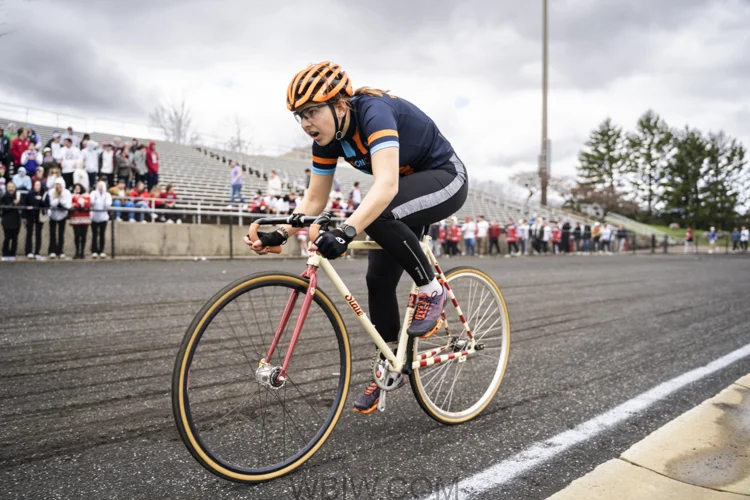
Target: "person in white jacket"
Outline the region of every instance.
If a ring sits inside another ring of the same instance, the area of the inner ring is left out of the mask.
[[[543,234],[542,239],[542,249],[544,254],[548,254],[550,243],[552,239],[552,229],[548,222],[544,219],[542,233]]]
[[[104,252],[106,228],[110,213],[108,211],[111,207],[113,202],[111,194],[107,190],[106,182],[100,181],[96,184],[96,188],[91,194],[90,199],[91,207],[92,233],[92,258],[106,258],[106,253]]]
[[[61,154],[63,146],[62,140],[60,135],[58,132],[54,132],[50,141],[49,142],[49,146],[51,149],[53,158],[59,162],[61,161]]]
[[[73,188],[76,184],[80,184],[82,187],[82,192],[87,193],[90,189],[89,180],[89,176],[85,169],[84,165],[81,163],[79,163],[74,173],[73,180]]]
[[[82,163],[82,157],[81,152],[77,147],[73,146],[70,138],[65,138],[63,147],[60,154],[63,180],[65,180],[65,184],[68,189],[72,189],[74,173],[78,165]]]
[[[65,259],[64,248],[64,239],[66,220],[68,216],[68,211],[72,206],[72,195],[65,187],[66,183],[62,178],[58,178],[55,182],[54,188],[50,191],[49,196],[50,208],[49,213],[50,233],[48,253],[50,259],[58,258]]]
[[[63,189],[67,188],[66,187],[66,183],[62,177],[61,171],[59,167],[52,167],[49,172],[47,177],[46,186],[48,191],[54,189],[55,184],[58,178],[63,182]]]
[[[270,175],[268,179],[267,190],[269,196],[278,196],[281,192],[282,186],[280,177],[277,174],[275,170],[271,170]]]
[[[101,157],[100,178],[106,180],[108,187],[112,187],[114,183],[115,157],[116,157],[113,143],[103,142],[102,145],[104,149],[101,152],[100,159]]]
[[[99,147],[99,143],[90,139],[82,141],[82,148],[81,152],[83,159],[83,164],[88,177],[87,187],[87,191],[95,186],[100,166],[100,156],[103,150]]]
[[[601,236],[602,247],[607,254],[612,253],[611,248],[612,230],[608,223],[603,225]]]
[[[518,235],[520,251],[522,255],[528,255],[529,251],[528,245],[529,237],[529,226],[525,219],[521,219],[518,228]]]

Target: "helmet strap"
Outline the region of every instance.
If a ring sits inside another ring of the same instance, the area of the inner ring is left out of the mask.
[[[341,141],[344,135],[343,132],[344,125],[346,121],[346,117],[339,123],[334,103],[329,103],[329,106],[333,115],[334,123],[336,131],[335,138],[336,140]]]

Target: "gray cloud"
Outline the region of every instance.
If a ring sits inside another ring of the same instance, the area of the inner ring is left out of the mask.
[[[11,17],[11,21],[14,31],[0,40],[0,58],[3,62],[3,69],[0,73],[0,87],[24,100],[52,106],[66,106],[84,111],[109,110],[117,113],[124,117],[142,116],[147,102],[151,96],[147,90],[140,87],[110,58],[97,49],[96,42],[87,35],[84,22],[79,26],[66,24],[67,19],[61,19],[55,15],[34,17],[32,22],[18,22],[25,16],[38,12],[36,5],[19,4]],[[100,18],[94,16],[91,22],[101,22]]]
[[[193,0],[98,0],[93,8],[87,0],[16,2],[16,17],[6,24],[17,32],[0,39],[0,60],[4,60],[0,89],[49,107],[65,106],[143,120],[157,99],[157,89],[165,93],[181,91],[147,77],[149,68],[169,70],[186,79],[177,84],[190,89],[190,74],[210,75],[215,88],[234,90],[252,87],[252,82],[238,81],[230,68],[268,68],[281,85],[302,66],[326,58],[342,63],[360,86],[377,77],[386,82],[395,74],[415,75],[427,86],[434,81],[470,81],[492,90],[486,95],[475,95],[460,86],[447,99],[449,109],[434,112],[436,120],[449,134],[460,133],[461,122],[454,105],[465,98],[473,107],[484,99],[495,99],[521,89],[539,89],[541,68],[541,1],[504,0],[382,0],[376,3],[333,0],[275,2],[238,0],[203,1]],[[750,57],[709,60],[718,50],[694,56],[706,59],[686,68],[663,60],[660,44],[689,27],[699,35],[714,33],[716,38],[732,40],[740,53],[750,54],[750,37],[744,35],[748,21],[747,0],[636,0],[629,2],[586,0],[550,0],[551,90],[601,91],[633,75],[657,76],[688,102],[715,100],[722,103],[743,96],[750,87]],[[537,140],[509,152],[499,152],[485,163],[509,165],[536,160]],[[553,157],[574,156],[585,137],[577,130],[553,144]],[[709,9],[722,8],[737,12],[738,21],[702,27]],[[732,119],[738,130],[747,129],[746,112]],[[422,106],[421,95],[404,96]],[[661,102],[651,104],[659,113]]]

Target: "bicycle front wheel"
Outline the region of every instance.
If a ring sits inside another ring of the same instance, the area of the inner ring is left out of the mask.
[[[446,304],[444,322],[440,330],[427,339],[410,338],[407,359],[424,362],[426,366],[416,368],[410,378],[411,387],[419,404],[428,415],[443,424],[459,424],[475,418],[487,407],[500,387],[508,363],[510,348],[510,322],[506,305],[500,290],[492,279],[482,271],[469,267],[457,267],[446,272],[445,276],[476,342],[478,350],[465,357],[462,352],[468,350],[469,338],[458,310],[450,301]],[[440,363],[430,364],[429,360],[435,356],[452,355],[456,357]]]
[[[340,417],[346,398],[351,372],[350,349],[346,329],[339,313],[329,298],[320,289],[316,290],[288,367],[286,380],[283,386],[274,388],[256,377],[256,371],[268,352],[290,297],[297,294],[290,316],[269,364],[278,367],[282,364],[309,282],[289,273],[254,274],[230,284],[214,296],[196,316],[186,333],[175,363],[172,385],[172,402],[175,421],[183,441],[196,460],[212,473],[227,480],[250,483],[265,481],[287,474],[306,462],[325,442]]]

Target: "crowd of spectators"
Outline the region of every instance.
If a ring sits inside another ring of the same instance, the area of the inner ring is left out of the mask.
[[[459,255],[480,257],[493,256],[515,257],[529,255],[589,255],[593,253],[610,254],[622,252],[628,250],[629,238],[627,230],[621,225],[617,228],[597,222],[592,225],[588,223],[572,225],[566,218],[562,221],[548,220],[533,215],[528,221],[521,219],[517,223],[511,219],[501,222],[494,218],[489,221],[482,215],[478,215],[474,218],[467,216],[461,224],[455,216],[430,226],[433,253],[450,257]],[[500,244],[500,235],[505,235],[504,248]]]
[[[49,224],[49,243],[46,257],[65,259],[64,247],[65,229],[67,222],[73,227],[75,246],[74,259],[85,259],[88,228],[92,229],[91,258],[105,258],[104,239],[107,224],[110,220],[146,223],[147,214],[152,222],[181,223],[180,217],[157,216],[153,209],[174,209],[177,198],[174,185],[159,185],[159,155],[155,143],[142,144],[136,139],[125,143],[119,138],[99,143],[86,134],[80,138],[70,126],[63,134],[55,130],[45,144],[32,125],[18,127],[12,123],[0,131],[0,204],[2,208],[2,225],[4,232],[2,260],[12,260],[16,258],[20,228],[26,225],[25,252],[27,259],[45,260],[41,253],[41,237],[44,224]],[[112,207],[124,210],[111,213]],[[144,210],[136,213],[135,208]]]

